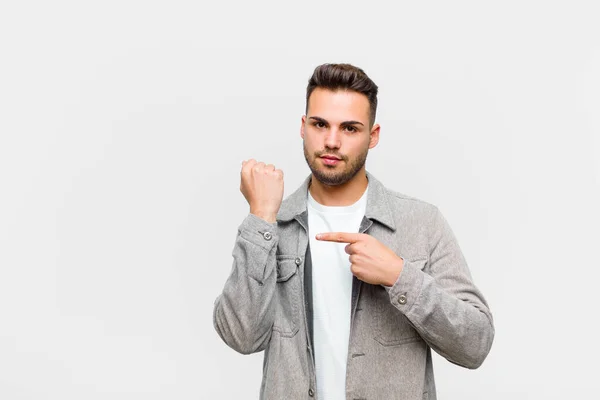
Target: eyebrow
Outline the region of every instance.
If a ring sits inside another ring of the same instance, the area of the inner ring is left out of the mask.
[[[354,125],[358,124],[364,126],[364,124],[359,121],[356,121],[353,120],[349,121],[344,121],[339,124],[342,125]],[[328,124],[328,121],[320,117],[314,116],[312,116],[308,118],[311,119],[327,124]]]

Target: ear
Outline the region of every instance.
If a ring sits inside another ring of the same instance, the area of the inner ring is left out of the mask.
[[[380,126],[379,124],[375,124],[371,130],[370,137],[369,149],[373,148],[378,144],[380,131]]]
[[[306,119],[306,115],[303,115],[301,119],[301,128],[300,130],[301,138],[304,139],[304,128]]]

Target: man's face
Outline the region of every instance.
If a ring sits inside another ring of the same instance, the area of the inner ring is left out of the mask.
[[[323,184],[333,186],[344,184],[351,179],[362,169],[365,164],[369,148],[374,148],[378,141],[380,127],[376,124],[369,129],[370,108],[368,98],[359,92],[341,90],[333,91],[317,87],[310,95],[308,106],[307,115],[302,117],[301,136],[304,140],[303,143],[305,159],[314,176]],[[338,161],[325,158],[328,156],[337,157]]]

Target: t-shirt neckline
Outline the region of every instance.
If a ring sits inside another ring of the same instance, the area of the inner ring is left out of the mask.
[[[368,189],[368,185],[362,196],[354,203],[350,205],[346,206],[326,206],[319,203],[313,198],[309,190],[307,190],[308,194],[307,205],[313,210],[321,213],[332,214],[350,214],[355,212],[361,209],[365,204],[367,197]]]

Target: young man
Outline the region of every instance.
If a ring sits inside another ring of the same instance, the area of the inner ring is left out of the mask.
[[[437,207],[424,201],[388,189],[365,169],[366,153],[378,143],[380,128],[375,122],[378,88],[363,70],[347,64],[325,64],[316,68],[308,83],[306,114],[302,119],[300,134],[304,143],[304,155],[312,173],[295,192],[283,200],[283,172],[272,165],[250,159],[242,163],[240,189],[250,206],[250,212],[239,227],[233,253],[233,268],[220,296],[215,300],[213,318],[215,329],[226,344],[240,353],[247,354],[265,350],[260,399],[316,399],[325,400],[358,399],[436,399],[431,348],[451,362],[472,369],[480,366],[490,350],[494,336],[493,320],[486,301],[472,280],[467,264],[451,229]]]

